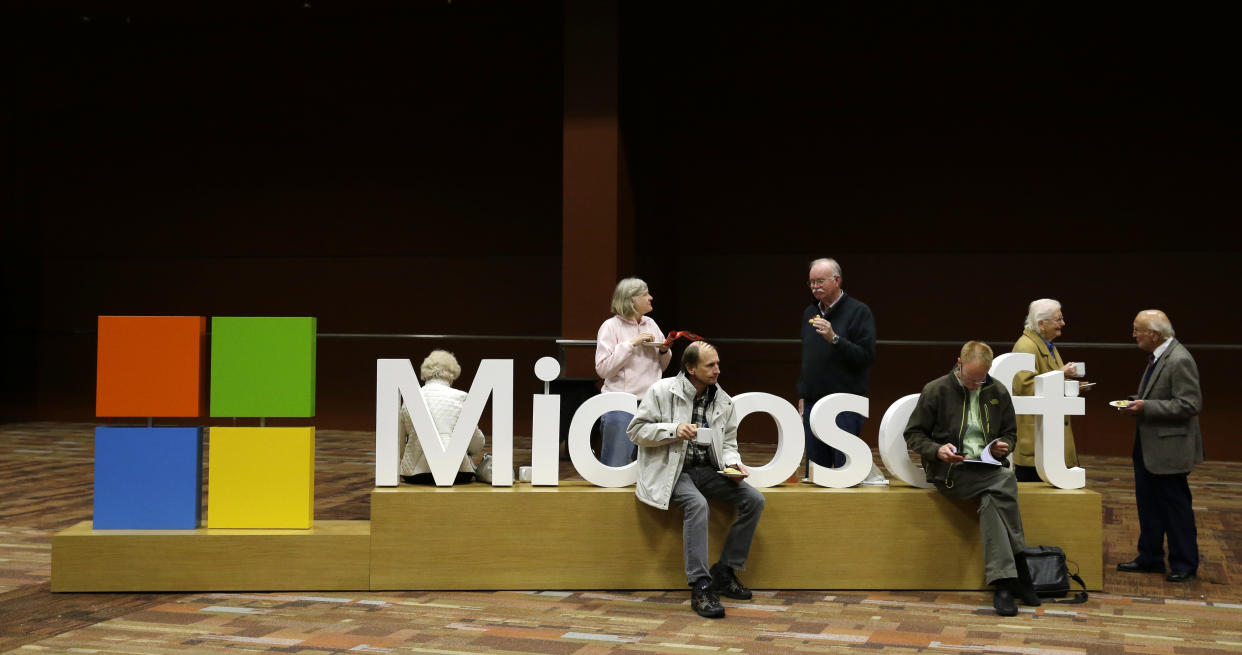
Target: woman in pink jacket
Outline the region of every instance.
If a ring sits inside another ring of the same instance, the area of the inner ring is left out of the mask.
[[[645,282],[637,278],[625,278],[617,284],[612,297],[611,308],[615,315],[604,322],[598,331],[595,361],[596,372],[604,380],[602,392],[628,392],[642,399],[650,386],[658,380],[672,358],[668,348],[663,344],[665,337],[654,320],[646,316],[652,309],[653,298]],[[633,457],[636,447],[627,437],[626,430],[633,416],[629,412],[611,411],[601,417],[602,446],[600,460],[608,466],[619,467],[627,465]]]

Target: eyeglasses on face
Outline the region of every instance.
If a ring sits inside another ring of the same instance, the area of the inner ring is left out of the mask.
[[[964,370],[959,366],[958,371],[960,378],[963,382],[980,386],[986,383],[986,375],[984,379],[976,379],[972,378],[965,374]]]
[[[824,286],[828,282],[837,278],[839,276],[831,276],[826,278],[817,278],[809,280],[807,284],[811,288]]]

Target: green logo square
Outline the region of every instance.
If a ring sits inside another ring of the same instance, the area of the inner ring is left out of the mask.
[[[213,317],[211,321],[210,417],[313,417],[315,413],[315,383],[317,319],[313,317]]]

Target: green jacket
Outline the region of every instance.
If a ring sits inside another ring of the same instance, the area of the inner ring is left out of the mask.
[[[925,385],[905,430],[904,435],[908,448],[921,456],[927,480],[931,482],[944,482],[951,474],[953,465],[938,459],[937,452],[944,443],[952,443],[960,452],[966,425],[968,393],[951,372]],[[1016,440],[1016,420],[1011,398],[1005,387],[990,376],[980,389],[979,399],[986,444],[998,439],[1007,443],[1012,451]]]

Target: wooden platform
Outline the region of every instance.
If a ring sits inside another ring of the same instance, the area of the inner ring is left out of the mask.
[[[91,521],[84,521],[53,536],[51,589],[57,591],[182,591],[365,590],[369,587],[370,527],[369,521],[316,521],[310,530],[199,529],[195,530],[93,530]]]
[[[582,482],[564,482],[558,487],[534,487],[523,483],[507,489],[476,485],[447,489],[407,486],[374,490],[371,502],[372,530],[371,589],[677,589],[685,587],[681,547],[680,510],[661,511],[636,501],[633,488],[604,489]],[[743,580],[756,589],[982,589],[985,585],[978,525],[973,506],[948,499],[933,491],[898,485],[835,490],[800,484],[763,489],[767,502]],[[1064,548],[1091,589],[1102,585],[1101,495],[1087,490],[1059,490],[1040,483],[1020,484],[1020,500],[1028,545],[1055,544]],[[715,558],[732,516],[714,505],[711,554]]]
[[[560,486],[495,488],[479,484],[450,488],[406,486],[373,490],[370,521],[317,521],[311,530],[93,530],[88,520],[54,535],[52,546],[52,591],[147,591],[615,589],[677,589],[685,586],[681,545],[681,512],[675,508],[664,512],[638,502],[632,488],[600,488],[584,482],[564,482]],[[743,581],[755,589],[983,589],[981,546],[974,507],[931,491],[898,485],[837,490],[801,484],[763,489],[767,503]],[[1102,586],[1101,495],[1088,490],[1061,490],[1035,483],[1019,485],[1028,545],[1055,544],[1065,549],[1092,590]],[[733,515],[726,508],[713,506],[711,553],[716,556]]]

